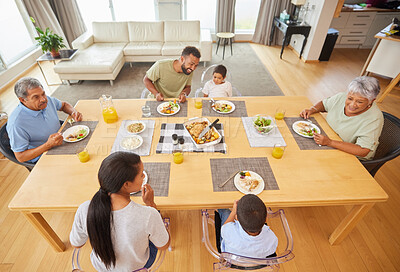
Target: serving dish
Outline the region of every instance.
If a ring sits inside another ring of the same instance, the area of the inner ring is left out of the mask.
[[[222,137],[218,130],[214,127],[207,133],[210,133],[215,134],[213,135],[218,137],[214,137],[214,140],[205,142],[197,141],[197,140],[196,136],[191,133],[188,128],[189,127],[194,124],[197,123],[197,124],[205,122],[204,123],[203,128],[211,124],[211,122],[205,117],[199,117],[201,118],[196,118],[190,119],[187,121],[183,123],[184,129],[190,136],[191,140],[197,148],[203,148],[217,144],[221,141]],[[199,127],[199,133],[196,135],[199,135],[202,130],[200,126]]]
[[[253,117],[252,121],[253,126],[258,133],[262,135],[267,135],[272,132],[275,127],[275,123],[272,117],[271,116],[263,115],[260,114]]]

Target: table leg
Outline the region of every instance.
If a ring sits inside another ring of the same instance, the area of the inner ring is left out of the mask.
[[[230,44],[231,52],[231,56],[233,56],[233,52],[232,45],[233,38],[230,38]]]
[[[65,245],[47,222],[40,213],[36,213],[22,212],[25,217],[34,227],[47,241],[57,252],[62,252],[66,249]]]
[[[379,103],[383,101],[383,100],[395,86],[399,83],[400,79],[400,73],[394,78],[393,78],[389,84],[385,89],[381,96],[381,97],[378,98],[376,102]]]
[[[287,38],[287,35],[285,34],[283,41],[281,50],[280,55],[280,59],[282,59],[282,56],[286,42]]]
[[[223,61],[224,59],[225,49],[227,41],[228,40],[224,38],[223,41]]]
[[[273,23],[271,30],[271,32],[269,40],[269,45],[268,43],[269,47],[272,43],[273,38],[274,36],[275,26]]]
[[[49,82],[48,82],[43,70],[41,66],[39,61],[37,61],[37,63],[44,78],[47,85],[50,86],[55,86],[62,85],[62,83],[57,83],[49,84]],[[53,63],[54,65],[54,62]]]
[[[355,205],[350,211],[347,215],[340,223],[338,226],[330,236],[329,241],[331,245],[336,245],[341,243],[353,229],[356,225],[373,206],[376,203],[368,203],[370,204]]]
[[[301,59],[302,54],[306,43],[307,42],[307,38],[305,35],[304,38],[301,50],[299,58]]]
[[[221,38],[218,38],[217,45],[216,54],[217,54],[220,43]]]

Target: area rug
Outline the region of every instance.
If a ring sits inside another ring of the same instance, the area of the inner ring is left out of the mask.
[[[232,85],[236,87],[243,96],[283,96],[282,92],[270,74],[261,62],[252,48],[249,43],[233,43],[233,55],[231,55],[230,48],[226,48],[225,57],[222,61],[222,49],[220,48],[217,56],[215,53],[215,43],[214,45],[212,61],[206,63],[207,66],[214,64],[222,64],[226,66],[231,75],[232,80]],[[110,94],[114,99],[140,98],[141,93],[144,88],[143,79],[146,72],[153,63],[133,63],[132,67],[126,63],[114,82],[112,87],[108,80],[98,81],[85,80],[78,84],[66,85],[62,85],[56,89],[52,96],[75,105],[78,100],[87,99],[97,99],[103,94]],[[201,87],[201,75],[205,68],[202,61],[194,72],[192,84],[192,91],[190,95],[192,97],[197,89]]]

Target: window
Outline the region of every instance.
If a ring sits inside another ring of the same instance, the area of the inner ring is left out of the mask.
[[[254,33],[256,23],[260,6],[260,0],[237,0],[235,8],[235,33]]]
[[[112,21],[112,15],[110,9],[110,5],[109,0],[77,0],[77,3],[82,16],[84,22],[88,30],[91,31],[92,29],[92,22],[95,21]]]
[[[195,0],[185,0],[185,6],[184,18],[187,20],[199,20],[200,22],[201,28],[207,28],[211,30],[211,32],[215,32],[216,4],[216,0],[201,0],[203,1]]]
[[[33,25],[29,22],[29,18],[24,18],[20,15],[25,13],[19,10],[15,0],[2,0],[0,3],[0,10],[5,11],[0,18],[0,38],[0,50],[1,58],[5,65],[8,66],[36,48],[36,42],[33,37],[34,35]]]

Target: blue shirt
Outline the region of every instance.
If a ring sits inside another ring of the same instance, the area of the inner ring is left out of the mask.
[[[47,96],[48,101],[45,109],[37,111],[32,110],[20,103],[10,116],[7,125],[7,132],[10,139],[11,149],[15,152],[22,152],[26,150],[35,148],[45,143],[50,135],[57,132],[61,126],[58,118],[57,111],[61,109],[62,103],[60,100]],[[27,162],[35,162],[41,157],[39,156]]]
[[[278,239],[272,230],[266,225],[264,225],[260,233],[256,236],[252,236],[246,233],[244,229],[240,225],[239,221],[235,220],[234,222],[230,222],[223,225],[221,229],[221,235],[222,239],[221,244],[221,251],[252,258],[265,258],[275,252],[277,248],[278,244]]]

